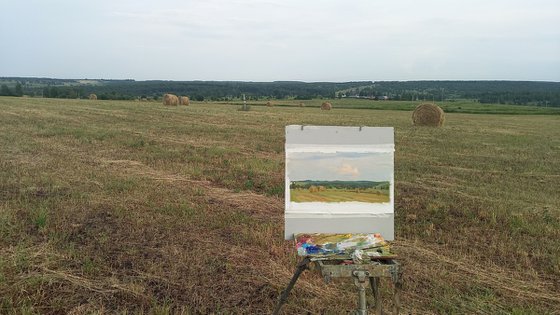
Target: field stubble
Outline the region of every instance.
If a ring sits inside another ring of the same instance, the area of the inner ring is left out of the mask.
[[[411,125],[410,112],[335,109],[327,113],[314,108],[254,107],[248,112],[237,111],[237,106],[194,102],[188,107],[170,108],[148,103],[12,98],[0,98],[0,313],[52,314],[59,313],[269,313],[294,270],[297,259],[292,243],[283,241],[284,129],[285,124],[394,126],[396,131],[396,251],[405,267],[404,303],[406,313],[512,313],[557,314],[560,307],[560,172],[560,116],[523,116],[447,114],[444,128],[418,128]],[[285,314],[345,313],[355,307],[355,292],[351,282],[325,285],[317,274],[305,273],[285,305]]]

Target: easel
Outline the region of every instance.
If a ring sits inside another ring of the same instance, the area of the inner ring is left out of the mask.
[[[373,310],[378,314],[383,314],[383,309],[379,285],[381,278],[389,278],[394,285],[392,314],[398,314],[400,307],[400,291],[402,286],[401,267],[391,252],[387,241],[394,240],[394,129],[390,127],[377,127],[313,126],[292,125],[286,126],[285,209],[284,234],[285,240],[295,240],[298,255],[303,257],[286,289],[282,293],[273,314],[278,315],[299,277],[305,269],[318,270],[326,282],[336,278],[351,278],[356,286],[358,295],[358,307],[354,314],[368,315],[366,292],[369,283],[374,297]],[[376,195],[364,198],[365,194]]]
[[[296,270],[290,282],[287,287],[282,293],[275,309],[272,315],[278,315],[282,306],[287,300],[288,296],[302,272],[306,269],[314,270],[315,269],[319,270],[327,284],[334,278],[352,278],[358,290],[358,307],[354,314],[359,315],[368,315],[368,310],[366,292],[368,281],[373,293],[374,300],[375,314],[379,315],[383,314],[379,284],[381,278],[390,278],[394,286],[392,299],[393,301],[392,314],[399,314],[400,306],[400,292],[402,288],[402,271],[399,263],[393,259],[373,259],[365,263],[357,264],[341,264],[342,260],[305,257],[297,266]],[[313,264],[313,268],[309,267]]]

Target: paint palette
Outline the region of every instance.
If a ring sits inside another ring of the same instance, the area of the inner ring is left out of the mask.
[[[357,234],[336,234],[314,233],[302,233],[294,235],[296,242],[297,251],[299,256],[322,257],[332,259],[356,259],[356,255],[362,256],[359,259],[372,258],[393,258],[397,257],[390,251],[390,246],[379,233],[367,234],[363,233]]]

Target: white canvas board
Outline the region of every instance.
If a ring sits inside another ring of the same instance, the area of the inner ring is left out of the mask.
[[[292,239],[294,233],[381,233],[386,240],[394,239],[394,130],[389,127],[293,126],[286,126],[286,166],[285,239]]]

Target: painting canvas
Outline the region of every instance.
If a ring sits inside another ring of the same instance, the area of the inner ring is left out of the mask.
[[[325,202],[329,203],[346,202],[384,203],[390,202],[390,181],[392,174],[392,166],[389,162],[391,157],[386,153],[373,152],[368,153],[346,152],[329,153],[313,152],[294,152],[289,155],[290,171],[290,201],[299,203],[306,202]]]
[[[394,150],[393,128],[316,126],[286,126],[286,191],[285,234],[286,239],[292,239],[294,233],[381,233],[386,240],[393,240],[393,232]]]

